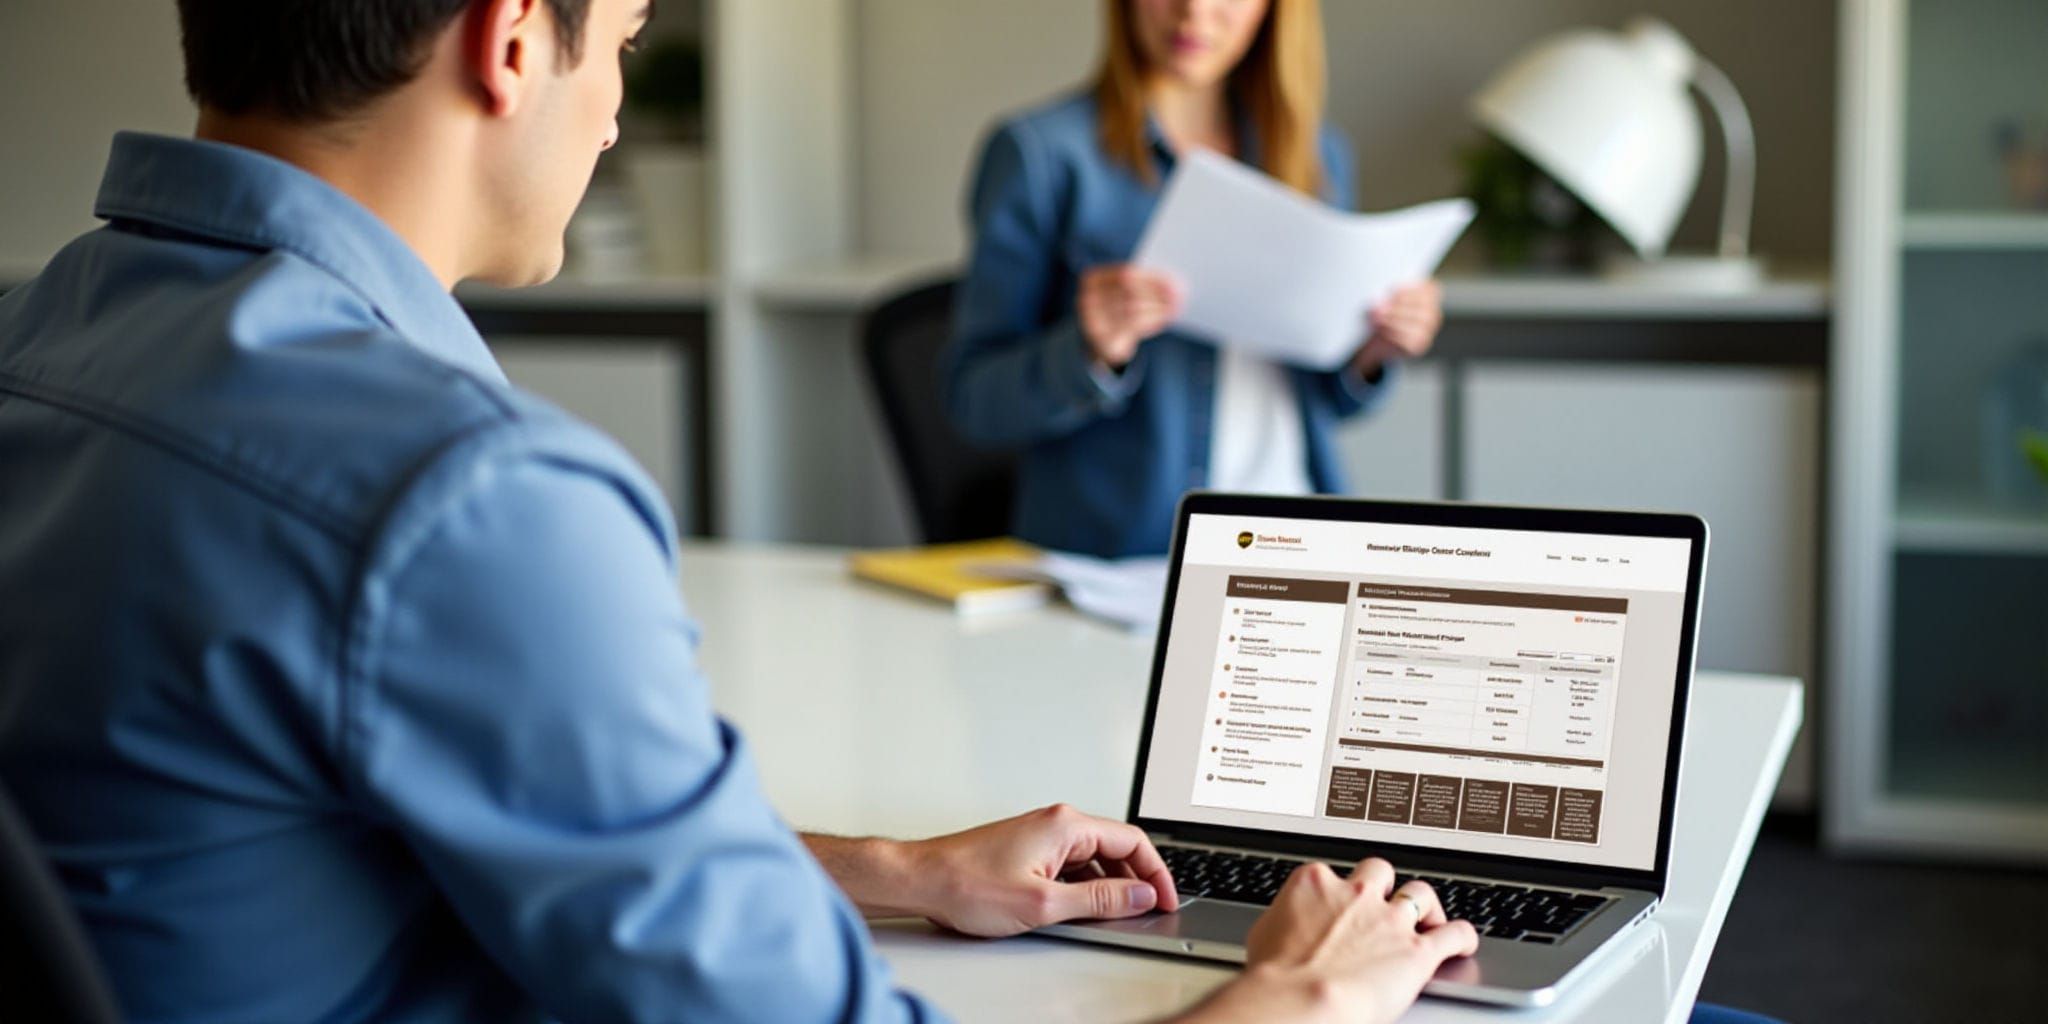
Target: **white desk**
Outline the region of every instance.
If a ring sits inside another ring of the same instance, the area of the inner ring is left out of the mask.
[[[684,550],[683,589],[705,630],[704,659],[719,707],[751,738],[768,793],[792,825],[804,830],[913,837],[954,830],[1058,800],[1115,819],[1125,814],[1149,671],[1151,637],[1121,633],[1060,607],[995,619],[961,620],[942,607],[851,580],[837,550],[696,544]],[[1688,1013],[1800,716],[1800,685],[1796,680],[1705,673],[1694,688],[1669,898],[1653,922],[1616,953],[1610,977],[1541,1012],[1505,1012],[1425,999],[1405,1019],[1415,1021],[1676,1021]],[[942,934],[918,922],[878,925],[877,940],[904,982],[964,1019],[979,1021],[1119,1021],[1155,1017],[1184,1007],[1229,976],[1229,968],[1028,937],[989,943]]]

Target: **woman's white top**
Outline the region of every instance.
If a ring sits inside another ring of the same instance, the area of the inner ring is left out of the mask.
[[[1314,490],[1308,473],[1306,437],[1298,395],[1284,366],[1227,346],[1219,348],[1213,417],[1208,486],[1217,490],[1273,494],[1309,494]]]

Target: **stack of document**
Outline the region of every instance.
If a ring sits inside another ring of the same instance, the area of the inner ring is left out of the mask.
[[[1150,630],[1158,623],[1167,572],[1166,558],[1153,557],[1113,560],[1041,549],[1010,538],[995,539],[863,552],[852,555],[848,566],[856,577],[919,594],[948,604],[966,617],[1043,607],[1056,593],[1086,614],[1132,630]]]
[[[1067,553],[1046,551],[1013,539],[996,539],[863,552],[853,555],[848,566],[856,577],[922,595],[950,605],[964,617],[1043,607],[1057,593],[1084,613],[1128,629],[1151,629],[1157,623],[1166,577],[1165,558],[1108,560]]]
[[[1167,574],[1167,560],[1163,557],[1146,557],[1112,560],[1062,552],[1045,552],[1030,562],[1009,561],[971,565],[970,571],[991,577],[1019,581],[1035,581],[1056,587],[1069,603],[1084,613],[1129,630],[1146,632],[1156,628],[1161,610]]]
[[[1475,214],[1468,199],[1448,199],[1383,214],[1351,214],[1322,204],[1239,162],[1205,151],[1192,151],[1181,159],[1132,259],[1135,265],[1169,274],[1181,283],[1187,299],[1176,326],[1275,361],[1324,370],[1341,367],[1365,340],[1370,309],[1398,287],[1428,279]]]

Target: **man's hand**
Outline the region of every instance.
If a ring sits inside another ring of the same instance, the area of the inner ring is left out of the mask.
[[[1249,935],[1247,971],[1181,1020],[1186,1024],[1249,1021],[1321,1021],[1386,1022],[1394,1019],[1413,1002],[1442,961],[1477,951],[1477,932],[1465,921],[1448,922],[1433,890],[1425,883],[1411,881],[1393,893],[1394,870],[1386,861],[1374,858],[1361,862],[1348,879],[1340,878],[1326,865],[1314,862],[1296,870]]]
[[[1130,825],[1086,815],[1063,804],[1053,806],[958,833],[911,844],[913,861],[920,862],[933,889],[925,915],[936,923],[967,934],[992,937],[1016,934],[1044,925],[1077,918],[1122,918],[1153,910],[1174,911],[1180,903],[1164,861],[1142,830]]]
[[[804,840],[835,881],[868,916],[921,916],[959,932],[986,937],[1014,935],[1043,925],[1071,919],[1129,917],[1152,910],[1174,911],[1180,904],[1164,862],[1143,831],[1123,823],[1092,817],[1063,804],[958,833],[916,842],[805,836]]]

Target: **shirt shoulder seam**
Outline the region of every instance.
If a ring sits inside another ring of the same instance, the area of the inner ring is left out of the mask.
[[[174,426],[135,417],[113,406],[78,395],[63,393],[0,369],[0,390],[83,417],[212,473],[253,496],[312,525],[346,547],[355,548],[361,542],[353,525],[344,517],[262,473],[222,457]]]
[[[445,512],[474,490],[474,482],[436,485],[435,477],[453,473],[458,459],[466,465],[497,458],[541,453],[529,433],[523,440],[506,437],[512,431],[524,433],[535,421],[519,416],[479,424],[447,436],[435,450],[421,459],[366,533],[349,588],[335,664],[341,721],[336,743],[344,784],[350,792],[361,796],[360,756],[368,747],[358,720],[362,702],[377,685],[377,656],[391,609],[374,606],[392,594],[372,594],[375,581],[394,581],[444,525]],[[575,472],[605,475],[611,471],[596,460],[568,459]],[[667,547],[659,526],[634,507],[631,511],[654,533],[658,544]]]

